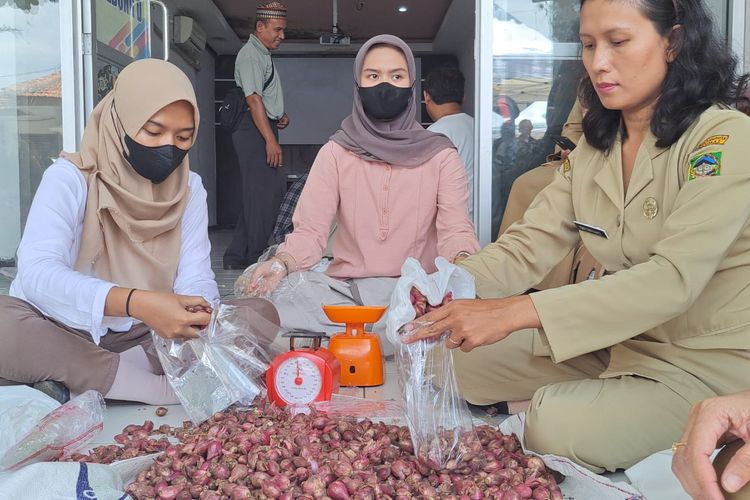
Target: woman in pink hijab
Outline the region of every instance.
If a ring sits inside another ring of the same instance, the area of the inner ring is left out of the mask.
[[[240,294],[269,296],[289,273],[307,271],[318,263],[323,255],[332,225],[337,223],[332,262],[325,273],[304,273],[301,286],[294,278],[294,293],[276,293],[272,299],[279,310],[283,327],[336,331],[340,326],[330,324],[320,309],[321,303],[386,305],[405,258],[414,257],[429,273],[435,270],[434,259],[439,256],[454,261],[477,251],[479,244],[467,210],[468,188],[463,165],[454,146],[447,137],[425,130],[415,119],[419,104],[415,63],[411,50],[401,39],[390,35],[379,35],[366,42],[358,52],[354,66],[355,88],[352,114],[342,122],[341,127],[321,149],[313,165],[293,218],[294,230],[279,247],[274,258],[248,269],[238,283]]]

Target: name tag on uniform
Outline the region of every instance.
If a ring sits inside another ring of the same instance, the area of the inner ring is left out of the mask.
[[[608,233],[602,228],[591,225],[578,221],[573,221],[574,225],[579,229],[577,230],[586,232],[608,239]]]

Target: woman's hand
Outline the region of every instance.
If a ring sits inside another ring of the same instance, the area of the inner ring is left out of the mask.
[[[209,324],[212,307],[203,297],[180,295],[169,293],[139,290],[135,290],[131,296],[130,311],[132,317],[138,319],[155,331],[159,336],[169,339],[192,338],[198,337],[198,332]]]
[[[725,469],[721,478],[721,485],[727,492],[735,492],[750,481],[750,391],[742,393],[707,399],[695,405],[691,411],[686,427],[673,455],[672,469],[687,493],[695,499],[708,500],[720,500],[724,498],[719,486],[716,472],[709,458],[716,448],[737,439],[742,439],[746,444],[738,450]]]
[[[521,329],[541,326],[537,313],[529,296],[525,295],[509,298],[493,299],[455,300],[437,310],[421,316],[417,322],[405,325],[404,329],[407,333],[414,331],[412,335],[404,336],[402,340],[405,344],[412,343],[418,340],[438,337],[447,331],[451,332],[445,343],[448,348],[460,348],[463,352],[468,352],[479,346],[492,344],[503,339],[513,332]],[[419,328],[419,324],[430,325]]]

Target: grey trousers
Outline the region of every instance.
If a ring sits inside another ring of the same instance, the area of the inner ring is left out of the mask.
[[[281,325],[284,330],[296,329],[327,332],[329,335],[345,331],[344,325],[332,323],[323,312],[322,305],[352,305],[389,306],[390,297],[397,282],[397,278],[361,278],[344,281],[332,278],[323,273],[311,271],[293,273],[281,282],[272,299],[280,315]],[[385,336],[385,314],[378,322],[371,326],[371,331],[379,336],[383,356],[393,355],[393,347]],[[272,345],[272,350],[279,352],[289,350],[289,341],[279,336]]]
[[[240,177],[237,181],[241,188],[241,205],[238,219],[232,241],[226,250],[223,258],[224,264],[245,265],[255,263],[268,245],[273,231],[286,188],[286,169],[270,167],[266,161],[266,142],[254,124],[249,113],[243,113],[237,130],[232,133],[233,144],[237,155]],[[269,120],[274,135],[278,138],[277,121]]]

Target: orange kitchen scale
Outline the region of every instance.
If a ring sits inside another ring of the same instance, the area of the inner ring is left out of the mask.
[[[322,309],[331,322],[347,324],[345,332],[335,334],[330,337],[328,349],[338,359],[341,366],[340,386],[355,386],[360,387],[383,385],[383,366],[382,353],[378,336],[365,331],[365,324],[373,324],[381,318],[386,308],[379,306],[342,306],[324,305]]]

